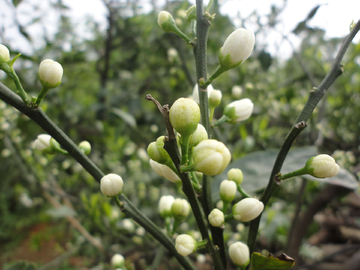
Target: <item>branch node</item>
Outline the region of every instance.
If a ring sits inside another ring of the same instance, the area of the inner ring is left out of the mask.
[[[302,121],[294,125],[295,127],[295,128],[299,129],[303,129],[307,127],[307,125],[305,121]]]

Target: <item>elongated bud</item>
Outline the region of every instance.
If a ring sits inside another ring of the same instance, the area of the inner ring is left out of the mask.
[[[189,136],[194,133],[197,128],[198,124],[200,120],[200,109],[198,105],[194,100],[187,98],[178,98],[170,108],[169,117],[171,123],[173,127],[177,132],[181,134],[182,137]]]
[[[0,45],[0,64],[3,63],[8,62],[10,59],[10,53],[7,47],[1,44]]]
[[[251,100],[247,98],[246,98],[236,101],[235,101],[226,106],[224,110],[224,115],[228,116],[227,122],[234,124],[238,122],[243,121],[247,119],[251,116],[253,110],[253,106],[254,106]]]
[[[236,190],[237,190],[236,183],[233,181],[227,180],[223,180],[220,186],[220,197],[222,201],[226,202],[230,202],[235,198]]]
[[[230,69],[236,67],[245,61],[250,55],[254,48],[255,38],[254,34],[251,30],[247,30],[243,28],[239,28],[230,34],[225,41],[223,46],[220,50],[219,55],[219,59],[220,65],[226,69]]]
[[[119,175],[110,173],[112,174],[105,175],[101,180],[100,183],[100,188],[102,193],[107,196],[115,196],[121,193],[122,192],[123,182],[122,178]]]
[[[189,203],[184,199],[183,199],[177,198],[179,199],[175,199],[171,207],[172,216],[175,218],[180,219],[184,219],[188,216],[190,208]]]
[[[215,227],[219,227],[223,224],[225,219],[224,216],[223,212],[218,209],[214,208],[210,213],[208,217],[208,219],[211,225]]]
[[[91,151],[91,146],[89,142],[87,141],[82,141],[79,145],[80,150],[81,150],[87,155],[89,155]]]
[[[185,234],[178,235],[175,241],[175,247],[178,253],[183,256],[187,256],[197,250],[197,243],[195,239],[189,235]]]
[[[166,32],[174,32],[175,22],[172,16],[169,12],[165,11],[161,11],[158,15],[158,25]]]
[[[177,174],[173,171],[166,165],[161,164],[151,159],[150,160],[149,162],[151,167],[156,173],[170,181],[175,183],[180,182],[181,182],[181,180]]]
[[[233,206],[232,212],[235,219],[240,220],[244,222],[248,222],[255,219],[256,218],[260,215],[264,208],[264,204],[260,201],[258,199],[252,198],[245,198]]]
[[[231,244],[229,248],[229,255],[234,264],[238,266],[243,267],[248,265],[250,261],[250,254],[249,249],[247,245],[241,242],[236,242],[232,244]]]
[[[124,267],[125,260],[123,256],[120,254],[114,254],[111,260],[111,264],[113,268],[120,268]]]
[[[39,75],[40,81],[44,88],[55,88],[61,84],[61,80],[63,75],[63,69],[61,65],[57,62],[50,59],[46,59],[41,62],[39,68]]]
[[[240,185],[241,185],[241,184],[243,180],[243,174],[241,170],[236,168],[232,168],[234,169],[230,169],[227,174],[229,180],[231,180]]]
[[[200,143],[202,141],[206,139],[208,139],[208,135],[206,130],[204,126],[200,124],[198,124],[197,128],[194,133],[190,136],[189,145],[190,148],[194,147]]]
[[[229,150],[223,143],[216,140],[210,139],[201,141],[194,149],[193,152],[193,159],[195,167],[195,170],[211,176],[220,174],[228,165],[231,159],[231,155]]]
[[[35,141],[35,148],[41,152],[46,151],[44,152],[52,150],[50,144],[51,136],[47,134],[40,134]]]
[[[170,196],[162,196],[160,199],[158,209],[159,207],[159,212],[162,218],[168,217],[172,217],[172,213],[171,208],[172,210],[172,205],[175,199],[173,198],[175,197],[168,195]]]
[[[340,171],[340,167],[339,166],[331,156],[325,154],[321,154],[317,156],[309,159],[306,163],[305,167],[308,173],[313,176],[316,177],[320,178],[324,178],[336,176],[339,172]]]

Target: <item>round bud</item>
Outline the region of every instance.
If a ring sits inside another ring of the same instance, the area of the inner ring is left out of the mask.
[[[197,243],[195,239],[189,235],[185,234],[178,235],[175,241],[175,247],[178,253],[182,255],[183,256],[187,256],[193,252],[195,252],[197,248]]]
[[[250,260],[250,254],[249,249],[247,245],[241,242],[236,242],[232,244],[231,244],[229,248],[229,255],[234,264],[238,266],[246,266],[249,264]]]
[[[4,63],[9,61],[10,59],[10,53],[7,47],[1,44],[0,45],[0,63]]]
[[[123,182],[122,178],[119,175],[110,173],[112,174],[105,175],[101,180],[100,183],[100,188],[102,193],[107,196],[115,196],[121,193],[122,192]]]
[[[236,190],[237,190],[236,183],[233,181],[227,180],[223,180],[221,184],[220,185],[220,197],[222,201],[226,202],[230,202],[235,198]]]
[[[224,216],[223,212],[218,209],[214,208],[210,213],[208,217],[208,219],[211,225],[215,227],[219,227],[223,224],[225,219]]]
[[[237,184],[241,185],[241,184],[243,180],[243,174],[241,170],[236,168],[233,168],[229,170],[227,174],[228,178],[228,179],[233,181]]]
[[[63,69],[61,65],[57,62],[50,59],[46,59],[41,62],[39,68],[39,75],[40,81],[43,86],[43,87],[50,88],[54,88],[60,85],[63,73]]]
[[[317,156],[309,159],[306,164],[305,167],[310,175],[320,178],[324,178],[336,176],[339,172],[340,171],[340,167],[339,166],[331,156],[325,154],[321,154]]]

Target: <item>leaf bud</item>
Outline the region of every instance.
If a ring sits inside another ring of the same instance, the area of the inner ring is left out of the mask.
[[[233,181],[237,184],[241,185],[241,184],[243,180],[243,174],[241,170],[236,168],[233,168],[229,170],[227,174],[228,178],[228,179]]]
[[[220,185],[220,197],[222,201],[227,202],[231,202],[235,197],[236,191],[237,189],[236,184],[234,181],[228,180],[223,180],[221,184]]]
[[[250,55],[253,50],[255,42],[255,38],[254,34],[251,30],[247,30],[243,28],[239,28],[230,34],[225,41],[223,46],[220,50],[219,55],[219,60],[220,64],[223,68],[228,69],[235,68],[246,60]]]
[[[214,208],[210,213],[208,217],[208,219],[211,225],[215,227],[220,227],[224,222],[225,218],[223,212],[218,209]]]
[[[63,69],[61,65],[57,62],[50,59],[46,59],[41,62],[39,68],[39,75],[40,81],[44,88],[55,88],[61,84],[61,80],[63,75]]]
[[[219,174],[224,171],[224,170],[228,165],[231,159],[231,154],[229,150],[223,143],[213,139],[207,139],[202,141],[194,148],[193,153],[193,158],[195,170],[203,173],[210,176]]]
[[[172,216],[175,218],[180,219],[184,219],[188,216],[190,208],[189,203],[184,199],[183,199],[177,198],[179,199],[175,199],[171,207]]]
[[[194,133],[197,128],[198,124],[200,120],[200,109],[198,105],[194,100],[187,98],[178,98],[170,108],[169,117],[172,126],[182,137],[189,136]]]
[[[340,167],[339,166],[331,156],[325,154],[321,154],[317,156],[310,158],[306,163],[305,167],[307,171],[307,173],[315,177],[322,178],[332,177],[337,175],[340,171]]]
[[[87,141],[82,141],[79,145],[80,150],[84,152],[84,154],[89,155],[91,151],[91,144]]]
[[[185,234],[180,234],[182,235],[178,235],[175,241],[175,247],[178,253],[183,256],[187,256],[193,252],[195,252],[197,249],[197,243],[195,239],[189,235]]]
[[[234,124],[238,122],[243,121],[247,119],[251,116],[253,110],[253,106],[254,106],[251,100],[247,98],[246,98],[236,101],[235,101],[226,106],[224,110],[224,115],[228,116],[227,122]]]
[[[169,217],[173,216],[172,215],[172,210],[171,212],[172,206],[172,205],[174,201],[175,200],[173,196],[169,195],[170,196],[162,196],[160,199],[158,207],[159,211],[160,214],[162,218]]]
[[[250,261],[250,254],[249,249],[247,245],[241,242],[234,242],[236,243],[231,244],[229,248],[229,255],[234,264],[241,267],[244,267],[248,265]]]
[[[122,178],[119,175],[110,173],[112,174],[105,175],[101,180],[100,183],[100,188],[102,193],[107,196],[115,196],[121,193],[122,192],[123,182]]]
[[[7,47],[2,44],[0,44],[0,64],[3,63],[5,63],[9,61],[10,59],[10,53]]]
[[[260,215],[264,208],[264,204],[260,201],[258,199],[252,198],[245,198],[233,206],[232,212],[235,219],[240,220],[244,222],[248,222],[256,218]]]

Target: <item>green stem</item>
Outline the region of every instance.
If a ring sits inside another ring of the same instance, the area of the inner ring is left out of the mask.
[[[252,196],[248,194],[245,190],[243,190],[240,184],[237,184],[237,189],[242,196],[246,198],[252,198]]]
[[[225,201],[223,201],[223,207],[222,211],[224,214],[225,216],[226,212],[226,211],[229,205],[229,202]]]
[[[219,65],[214,72],[207,81],[205,81],[202,85],[202,87],[206,87],[211,84],[214,79],[215,79],[223,73],[227,71],[228,69],[229,71],[229,69]]]
[[[185,165],[180,166],[180,172],[182,173],[194,171],[194,166],[195,168],[194,164],[190,164],[192,165],[184,166]]]
[[[308,173],[306,167],[304,167],[300,169],[295,171],[284,174],[279,174],[278,177],[279,180],[285,180],[289,178],[295,177],[296,176],[300,176]]]
[[[231,214],[225,216],[225,220],[223,221],[227,222],[233,219],[233,213],[229,213]]]
[[[36,107],[38,107],[41,103],[43,99],[47,93],[50,89],[51,88],[47,88],[43,86],[41,91],[37,98],[36,103]]]
[[[171,218],[169,217],[165,217],[165,224],[168,235],[171,235]]]
[[[184,219],[175,218],[174,220],[173,227],[171,232],[171,236],[175,234],[178,227],[182,221]]]
[[[214,106],[210,106],[210,112],[209,121],[211,122],[213,118],[214,112],[216,107]]]
[[[229,117],[225,115],[224,115],[214,123],[213,122],[213,126],[218,126],[223,123],[228,121]]]
[[[295,122],[296,124],[292,127],[285,140],[281,148],[274,165],[270,177],[267,188],[265,190],[260,199],[264,203],[264,207],[278,186],[274,180],[275,176],[279,173],[286,156],[292,144],[296,138],[306,126],[305,121],[307,121],[320,100],[332,84],[343,72],[341,62],[345,53],[354,37],[360,29],[360,19],[347,37],[345,37],[339,51],[329,72],[319,86],[317,90],[311,90],[308,100]],[[250,250],[250,254],[252,254],[254,250],[257,233],[261,217],[261,216],[250,222],[250,226],[248,238],[248,245]]]
[[[175,25],[174,24],[173,33],[174,33],[184,40],[184,42],[185,40],[187,44],[193,45],[193,44],[192,40],[188,37]]]
[[[0,99],[11,105],[26,115],[33,120],[50,135],[77,161],[82,165],[84,169],[89,172],[99,183],[104,174],[77,146],[62,130],[51,121],[41,108],[31,108],[25,105],[21,98],[0,82]],[[133,219],[138,223],[157,240],[165,246],[173,256],[175,256],[181,265],[188,270],[195,270],[196,268],[188,257],[181,256],[175,249],[173,240],[165,234],[136,207],[132,203],[125,195],[122,194],[118,196],[123,204],[122,211]]]
[[[181,138],[182,142],[181,146],[182,154],[181,161],[181,165],[186,165],[188,164],[188,160],[189,144],[190,136],[182,136]]]
[[[206,239],[198,242],[197,243],[197,249],[199,249],[203,248],[207,245],[208,241]]]

